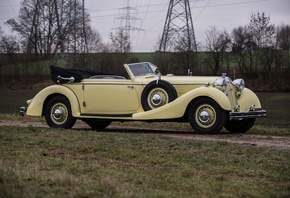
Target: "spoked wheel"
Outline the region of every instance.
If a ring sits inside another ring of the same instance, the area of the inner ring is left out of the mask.
[[[229,132],[234,133],[245,133],[251,129],[255,123],[256,119],[257,118],[248,118],[250,119],[236,120],[228,120],[225,125],[225,127]]]
[[[213,134],[219,132],[223,127],[226,121],[226,114],[224,110],[213,100],[209,98],[200,98],[198,99],[192,103],[189,109],[188,116],[189,121],[192,127],[197,133],[204,134]]]
[[[153,109],[160,107],[169,102],[169,97],[167,91],[160,87],[154,87],[149,93],[147,98],[147,102],[150,108]]]
[[[47,123],[50,127],[55,128],[64,128],[68,129],[72,127],[75,124],[76,120],[72,115],[71,110],[70,104],[67,98],[63,96],[55,96],[48,101],[45,107],[45,111],[44,115]]]
[[[93,130],[99,130],[104,129],[110,125],[111,123],[111,121],[110,120],[106,120],[90,119],[83,119],[83,121],[87,123]]]
[[[169,82],[161,80],[157,81],[154,81],[148,84],[144,89],[141,96],[141,102],[142,106],[145,111],[151,110],[162,106],[176,99],[177,98],[177,94],[175,89]]]

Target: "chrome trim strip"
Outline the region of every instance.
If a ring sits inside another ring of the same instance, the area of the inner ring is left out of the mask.
[[[205,86],[213,85],[213,83],[208,83],[210,82],[206,83],[172,83],[172,85],[207,85]]]
[[[102,85],[146,85],[148,84],[136,83],[123,83],[109,82],[84,82],[80,84],[89,85],[99,85],[97,84]]]
[[[125,83],[111,82],[81,82],[79,83],[74,83],[72,84],[77,84],[92,85],[96,84],[97,86],[97,84],[104,85],[146,85],[149,83],[127,83],[123,82]],[[213,83],[209,83],[210,82],[206,83],[172,83],[172,85],[204,85],[206,86],[213,85]]]
[[[234,119],[249,118],[264,117],[266,117],[266,112],[267,114],[266,110],[261,110],[259,111],[240,112],[230,112],[229,117],[230,115],[230,120]]]
[[[79,114],[82,116],[87,116],[102,117],[132,117],[133,114],[94,114],[84,113]]]

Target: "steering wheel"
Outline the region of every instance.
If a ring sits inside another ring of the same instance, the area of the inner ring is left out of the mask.
[[[135,76],[139,76],[140,74],[138,70],[132,70],[133,75]]]

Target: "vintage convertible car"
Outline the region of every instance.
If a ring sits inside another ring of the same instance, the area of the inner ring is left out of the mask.
[[[87,69],[65,69],[54,66],[51,66],[51,75],[56,84],[48,87],[42,90],[32,99],[27,101],[28,107],[21,107],[21,115],[44,116],[49,127],[64,128],[71,128],[75,123],[76,119],[80,119],[87,123],[92,129],[102,129],[106,127],[113,121],[150,121],[160,122],[164,121],[169,122],[189,122],[191,126],[196,132],[204,134],[213,134],[219,132],[224,126],[229,132],[236,133],[245,133],[253,126],[257,117],[262,117],[266,116],[266,111],[262,110],[260,102],[255,93],[245,87],[244,80],[240,79],[232,80],[224,74],[219,77],[207,77],[187,76],[161,75],[158,68],[151,63],[147,62],[126,64],[124,66],[128,74],[127,78],[105,73],[100,73]]]

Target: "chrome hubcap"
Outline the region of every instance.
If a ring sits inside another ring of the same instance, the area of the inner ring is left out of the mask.
[[[152,96],[151,101],[153,104],[154,105],[160,105],[162,101],[162,96],[158,93],[157,93]]]
[[[60,120],[61,119],[63,115],[63,111],[60,109],[55,109],[53,113],[53,116],[55,120]]]
[[[202,104],[204,105],[199,106],[196,111],[195,115],[195,119],[197,123],[200,127],[207,128],[208,128],[214,125],[216,121],[216,112],[214,108],[210,105],[206,104]]]
[[[205,110],[204,110],[200,112],[199,116],[199,120],[203,123],[205,123],[209,121],[211,117],[209,112]]]
[[[57,103],[52,106],[50,115],[51,119],[55,124],[60,125],[66,122],[68,118],[68,110],[66,106],[62,103]]]
[[[152,89],[149,94],[147,99],[148,103],[152,110],[153,109],[154,109],[162,106],[168,103],[169,99],[167,92],[163,89],[158,87],[153,89]]]

